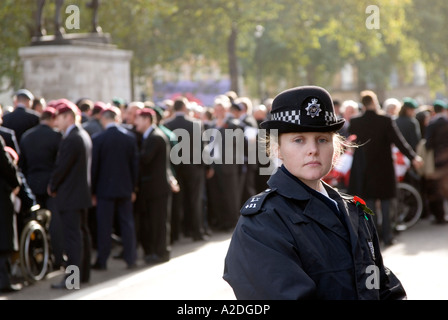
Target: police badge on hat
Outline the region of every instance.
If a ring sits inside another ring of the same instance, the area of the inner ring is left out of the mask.
[[[317,98],[313,98],[311,101],[311,103],[308,103],[308,107],[306,108],[307,114],[313,118],[316,116],[319,116],[319,114],[322,110],[320,108],[320,104],[318,104],[318,100]]]
[[[282,92],[275,97],[272,104],[271,115],[271,119],[261,123],[261,129],[277,129],[280,133],[293,132],[335,132],[343,127],[345,119],[338,119],[334,109],[333,101],[328,91],[323,88],[316,86],[302,86],[289,89]]]

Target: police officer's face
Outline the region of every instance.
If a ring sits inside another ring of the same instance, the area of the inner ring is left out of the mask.
[[[334,150],[333,139],[333,134],[325,132],[305,132],[303,133],[289,133],[281,134],[279,138],[279,146],[278,155],[281,160],[288,171],[312,188],[317,188],[319,180],[331,171]]]

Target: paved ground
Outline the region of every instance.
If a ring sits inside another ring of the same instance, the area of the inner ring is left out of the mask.
[[[383,251],[384,264],[392,270],[401,281],[407,292],[409,300],[448,300],[448,225],[434,225],[428,220],[421,220],[412,228],[400,234],[398,238],[399,242]]]
[[[225,254],[231,237],[231,233],[214,233],[208,241],[194,242],[187,237],[174,244],[172,248],[172,258],[168,263],[148,267],[141,258],[138,262],[138,268],[130,271],[125,268],[125,264],[122,260],[110,259],[108,263],[108,270],[104,271],[92,270],[91,281],[88,285],[82,284],[80,290],[56,290],[50,288],[51,284],[59,282],[64,275],[62,271],[54,272],[48,275],[46,279],[26,287],[22,291],[4,295],[0,294],[0,299],[19,300],[29,300],[74,299],[126,300],[130,299],[177,300],[191,299],[196,300],[207,300],[235,299],[232,290],[222,278]],[[114,253],[118,252],[121,247],[114,247]],[[138,256],[142,257],[141,251]]]
[[[235,300],[232,290],[222,278],[223,264],[225,254],[229,243],[230,233],[214,234],[207,242],[193,242],[188,239],[183,239],[174,245],[172,258],[169,262],[155,266],[148,267],[141,260],[139,267],[131,272],[125,269],[124,261],[111,259],[108,271],[93,271],[91,284],[82,286],[80,290],[58,290],[50,289],[50,284],[59,281],[63,275],[61,271],[50,274],[48,278],[36,284],[24,288],[21,292],[0,296],[0,299],[23,300],[31,299],[36,300],[67,299],[72,300],[143,300]],[[383,250],[384,262],[401,280],[407,292],[409,300],[448,300],[448,232],[448,225],[433,225],[427,220],[422,220],[414,227],[399,234],[397,244]]]

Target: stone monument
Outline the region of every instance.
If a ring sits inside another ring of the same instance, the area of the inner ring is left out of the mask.
[[[20,48],[19,53],[23,63],[24,85],[36,95],[44,97],[47,101],[62,98],[66,98],[74,102],[81,98],[88,98],[94,101],[110,102],[115,97],[121,98],[127,101],[132,100],[132,93],[130,63],[132,56],[132,51],[118,49],[116,45],[112,44],[110,34],[104,33],[98,23],[97,15],[99,6],[99,0],[92,0],[87,6],[93,9],[92,20],[92,28],[90,33],[66,33],[62,25],[60,11],[63,6],[63,0],[56,0],[56,11],[54,19],[55,30],[54,35],[47,35],[42,23],[42,14],[45,0],[37,0],[38,5],[35,31],[29,46]]]

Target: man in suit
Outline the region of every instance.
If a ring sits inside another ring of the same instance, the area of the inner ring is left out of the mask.
[[[206,147],[210,149],[211,163],[213,170],[213,176],[208,176],[207,183],[207,195],[208,223],[212,229],[227,231],[235,227],[239,215],[239,211],[241,204],[241,196],[239,184],[239,175],[241,166],[244,162],[244,133],[238,121],[230,112],[231,103],[228,97],[224,95],[218,95],[214,101],[214,114],[215,118],[210,128],[205,131],[211,133],[210,142]]]
[[[23,134],[20,145],[22,152],[19,161],[19,166],[24,174],[31,189],[35,195],[40,206],[44,208],[48,208],[47,203],[49,196],[47,192],[47,188],[54,166],[62,137],[62,134],[54,129],[56,116],[56,110],[51,107],[47,107],[41,114],[39,125],[28,130]]]
[[[203,223],[204,219],[203,212],[203,196],[205,189],[205,172],[206,168],[202,160],[202,149],[203,143],[202,139],[203,127],[200,121],[190,118],[187,114],[187,108],[188,100],[185,98],[179,98],[174,101],[173,108],[175,113],[175,117],[165,122],[165,126],[176,133],[176,136],[180,137],[178,146],[182,146],[181,152],[175,152],[172,156],[179,158],[175,159],[176,177],[180,185],[179,200],[179,206],[184,215],[180,214],[179,219],[173,221],[176,223],[180,222],[183,216],[184,230],[185,234],[193,238],[194,241],[204,240],[204,228]]]
[[[100,117],[100,122],[105,130],[93,137],[92,170],[92,186],[93,202],[96,206],[97,230],[97,257],[93,269],[102,270],[106,269],[111,250],[111,235],[113,231],[114,213],[118,214],[118,220],[123,246],[123,257],[129,269],[136,266],[136,236],[133,212],[133,203],[137,184],[138,162],[138,151],[136,138],[132,133],[119,125],[116,111],[111,108],[103,111]]]
[[[397,126],[400,131],[407,142],[415,152],[418,143],[422,139],[421,135],[420,126],[415,116],[417,108],[419,107],[418,102],[414,99],[407,97],[403,99],[403,103],[399,112],[398,116],[395,120]]]
[[[123,121],[122,126],[131,131],[136,135],[137,140],[137,144],[139,148],[141,147],[142,135],[141,133],[136,130],[135,121],[136,115],[138,111],[144,108],[144,103],[139,101],[131,101],[127,106],[124,112],[123,117]]]
[[[17,140],[20,144],[21,135],[27,130],[39,124],[39,114],[35,111],[31,109],[32,103],[34,99],[33,94],[29,91],[25,89],[21,89],[15,93],[13,102],[15,107],[14,111],[3,116],[3,126],[11,129],[15,132]]]
[[[178,188],[177,182],[172,173],[169,160],[169,143],[165,135],[157,126],[153,125],[153,120],[156,116],[155,111],[150,108],[144,108],[138,111],[135,121],[136,130],[141,133],[143,138],[139,156],[139,171],[138,190],[136,204],[136,224],[138,228],[137,233],[139,241],[143,248],[145,262],[149,264],[167,262],[170,258],[170,220],[171,197],[173,190],[177,192]]]
[[[91,240],[87,219],[88,208],[92,206],[91,197],[91,170],[92,142],[88,134],[80,125],[80,111],[74,103],[65,99],[59,99],[55,107],[57,111],[56,125],[63,135],[55,165],[48,187],[48,193],[56,199],[56,203],[61,219],[64,237],[64,249],[67,256],[67,265],[73,265],[78,267],[80,271],[80,281],[86,283],[90,278],[90,270]],[[65,279],[60,283],[52,285],[52,288],[66,288]]]
[[[239,125],[243,128],[245,139],[245,146],[244,163],[241,167],[240,179],[241,195],[241,207],[248,198],[256,194],[256,184],[255,184],[258,167],[256,163],[256,152],[258,132],[258,124],[252,114],[253,107],[252,102],[248,97],[238,97],[234,103],[240,106],[241,111],[239,118]]]
[[[0,137],[0,292],[13,292],[21,289],[21,284],[12,284],[8,270],[8,261],[12,252],[19,250],[14,244],[18,242],[14,240],[14,222],[13,218],[14,214],[14,208],[11,199],[11,194],[13,191],[16,195],[21,182],[17,173],[17,168],[12,159],[5,150],[5,144],[3,138]]]
[[[20,148],[14,130],[2,126],[3,122],[3,110],[1,106],[0,107],[0,135],[4,140],[6,146],[13,148],[15,152],[19,155],[20,155]]]
[[[105,107],[107,107],[105,103],[101,101],[97,101],[94,105],[89,119],[81,124],[83,128],[90,136],[91,137],[95,134],[103,131],[103,127],[101,126],[100,119],[101,112],[107,108]]]
[[[50,235],[52,250],[55,260],[55,266],[59,266],[63,265],[63,237],[61,227],[60,217],[55,204],[55,200],[48,195],[47,188],[56,160],[60,142],[62,138],[62,134],[54,129],[56,114],[56,110],[51,107],[47,107],[43,111],[40,117],[40,124],[28,130],[23,134],[20,145],[22,152],[19,158],[19,166],[27,180],[28,184],[36,198],[37,203],[43,208],[50,210],[52,214],[50,226]]]
[[[379,114],[380,106],[376,95],[374,92],[366,90],[361,93],[361,102],[365,108],[365,112],[362,116],[353,117],[350,121],[349,134],[355,134],[357,138],[356,142],[359,146],[354,153],[348,189],[349,194],[357,195],[365,199],[368,206],[376,212],[375,205],[376,201],[380,199],[382,220],[381,229],[381,239],[385,245],[391,245],[393,242],[393,226],[390,217],[390,212],[391,202],[396,196],[396,187],[397,183],[392,155],[391,145],[394,144],[405,156],[409,158],[415,167],[422,166],[422,159],[412,149],[403,137],[393,120],[388,116]]]

